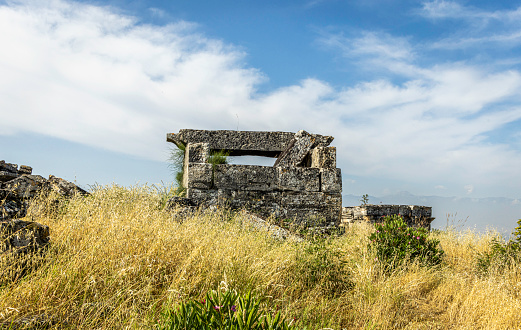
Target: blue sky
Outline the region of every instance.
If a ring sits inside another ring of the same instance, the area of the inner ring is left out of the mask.
[[[170,146],[165,141],[166,133],[185,128],[298,131],[333,135],[344,183],[344,194],[381,196],[407,191],[413,194],[477,198],[506,197],[518,206],[521,196],[521,1],[325,1],[75,1],[0,1],[0,160],[33,166],[35,174],[60,176],[84,185],[117,183],[122,184],[171,182],[173,177],[166,165]]]

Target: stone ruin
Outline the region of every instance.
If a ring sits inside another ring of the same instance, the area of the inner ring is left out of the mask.
[[[32,167],[21,165],[19,168],[17,164],[7,163],[3,160],[0,161],[0,258],[10,255],[17,255],[41,249],[49,242],[49,227],[32,221],[20,220],[25,217],[31,200],[40,194],[44,194],[53,191],[62,196],[69,197],[77,193],[84,195],[88,193],[74,184],[65,180],[51,175],[46,179],[39,175],[32,175]]]
[[[341,171],[336,166],[336,147],[329,146],[334,137],[308,133],[302,130],[296,133],[288,132],[242,131],[218,130],[214,131],[183,129],[176,133],[167,134],[167,141],[185,149],[183,169],[183,185],[186,190],[186,197],[196,205],[219,205],[239,209],[246,209],[262,217],[267,218],[272,216],[278,219],[287,219],[306,226],[337,226],[341,224],[342,204],[342,188]],[[232,156],[260,156],[276,158],[275,164],[271,166],[216,164],[209,163],[210,157],[213,153],[221,150]]]
[[[372,224],[381,222],[381,220],[384,216],[391,215],[401,215],[406,223],[410,226],[415,227],[423,227],[429,230],[431,222],[435,219],[432,215],[432,208],[427,206],[407,205],[379,205],[368,204],[360,206],[344,207],[342,209],[342,226],[348,226],[351,224],[358,222],[368,222]]]
[[[308,133],[302,130],[296,133],[288,132],[244,131],[218,130],[213,131],[203,130],[182,129],[177,133],[167,133],[167,141],[175,144],[180,148],[185,150],[183,169],[183,186],[186,190],[186,200],[175,202],[197,206],[201,205],[210,206],[220,205],[238,209],[246,209],[264,218],[288,219],[307,226],[344,226],[357,222],[380,223],[384,215],[401,215],[409,225],[430,228],[430,223],[434,220],[431,207],[411,205],[367,205],[348,207],[342,207],[342,182],[340,169],[336,167],[336,147],[329,146],[334,137]],[[271,166],[212,164],[209,162],[211,154],[221,150],[232,156],[260,156],[276,158],[275,164]]]

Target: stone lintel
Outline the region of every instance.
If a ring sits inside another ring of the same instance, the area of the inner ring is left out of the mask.
[[[192,143],[208,143],[210,150],[225,150],[229,152],[231,156],[252,155],[275,157],[283,150],[288,142],[294,137],[294,133],[290,132],[249,131],[217,130],[203,130],[181,129],[178,134],[172,133],[167,134],[167,141],[177,145],[181,144],[186,145]]]
[[[295,137],[295,133],[291,132],[253,131],[212,130],[202,130],[182,129],[177,133],[171,133],[167,134],[167,141],[175,144],[184,146],[191,143],[208,143],[211,151],[220,150],[224,150],[229,152],[231,156],[255,155],[256,156],[277,157],[285,150],[287,146]],[[332,137],[313,134],[319,146],[327,146],[333,139]]]

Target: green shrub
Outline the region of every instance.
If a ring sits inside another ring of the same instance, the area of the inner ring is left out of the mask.
[[[353,283],[350,278],[350,274],[346,265],[346,261],[343,260],[343,253],[333,247],[327,239],[320,238],[316,238],[299,251],[296,256],[297,260],[295,274],[296,272],[295,281],[299,281],[302,289],[307,291],[319,287],[323,294],[330,297],[339,296],[353,287]]]
[[[279,312],[274,317],[262,314],[260,310],[260,303],[249,293],[244,297],[242,297],[232,290],[228,290],[224,293],[217,291],[211,291],[206,294],[206,298],[199,302],[194,300],[182,303],[171,309],[166,310],[163,314],[163,322],[157,325],[159,329],[180,330],[208,330],[212,329],[241,330],[245,329],[252,330],[286,330],[297,329],[295,325],[287,324]]]
[[[512,234],[516,236],[507,242],[502,241],[500,238],[493,238],[489,244],[490,250],[482,253],[478,253],[477,258],[477,269],[478,273],[483,275],[486,274],[493,268],[500,272],[513,265],[520,263],[521,259],[521,218],[517,223],[518,225]]]
[[[439,240],[428,238],[428,231],[424,228],[416,228],[410,227],[406,224],[401,216],[394,215],[390,216],[385,216],[383,224],[375,224],[375,231],[369,237],[370,241],[369,248],[376,251],[377,258],[383,265],[387,269],[392,269],[406,261],[418,261],[421,265],[428,266],[433,266],[441,263],[444,252],[441,248],[438,248]]]

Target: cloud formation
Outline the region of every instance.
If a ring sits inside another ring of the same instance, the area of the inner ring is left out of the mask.
[[[418,63],[423,50],[407,38],[366,30],[353,38],[330,34],[321,41],[344,55],[346,59],[389,75],[336,89],[326,82],[311,78],[262,94],[256,89],[267,77],[244,63],[244,54],[232,46],[200,34],[195,24],[183,21],[163,26],[143,24],[137,18],[123,15],[113,8],[60,0],[15,2],[0,6],[0,44],[5,51],[0,52],[0,108],[2,112],[0,135],[32,132],[155,160],[165,160],[165,134],[183,128],[236,129],[238,118],[241,130],[305,130],[335,136],[340,166],[347,181],[350,176],[369,176],[408,181],[420,180],[431,186],[446,187],[448,191],[470,192],[466,185],[470,181],[477,188],[493,189],[502,185],[510,196],[520,185],[521,151],[509,145],[490,141],[487,134],[521,118],[521,75],[518,71],[479,67],[460,62],[423,66]],[[440,2],[424,10],[432,17],[447,17],[447,8],[455,3]],[[460,5],[458,15],[470,15]],[[393,78],[400,77],[400,84]]]

